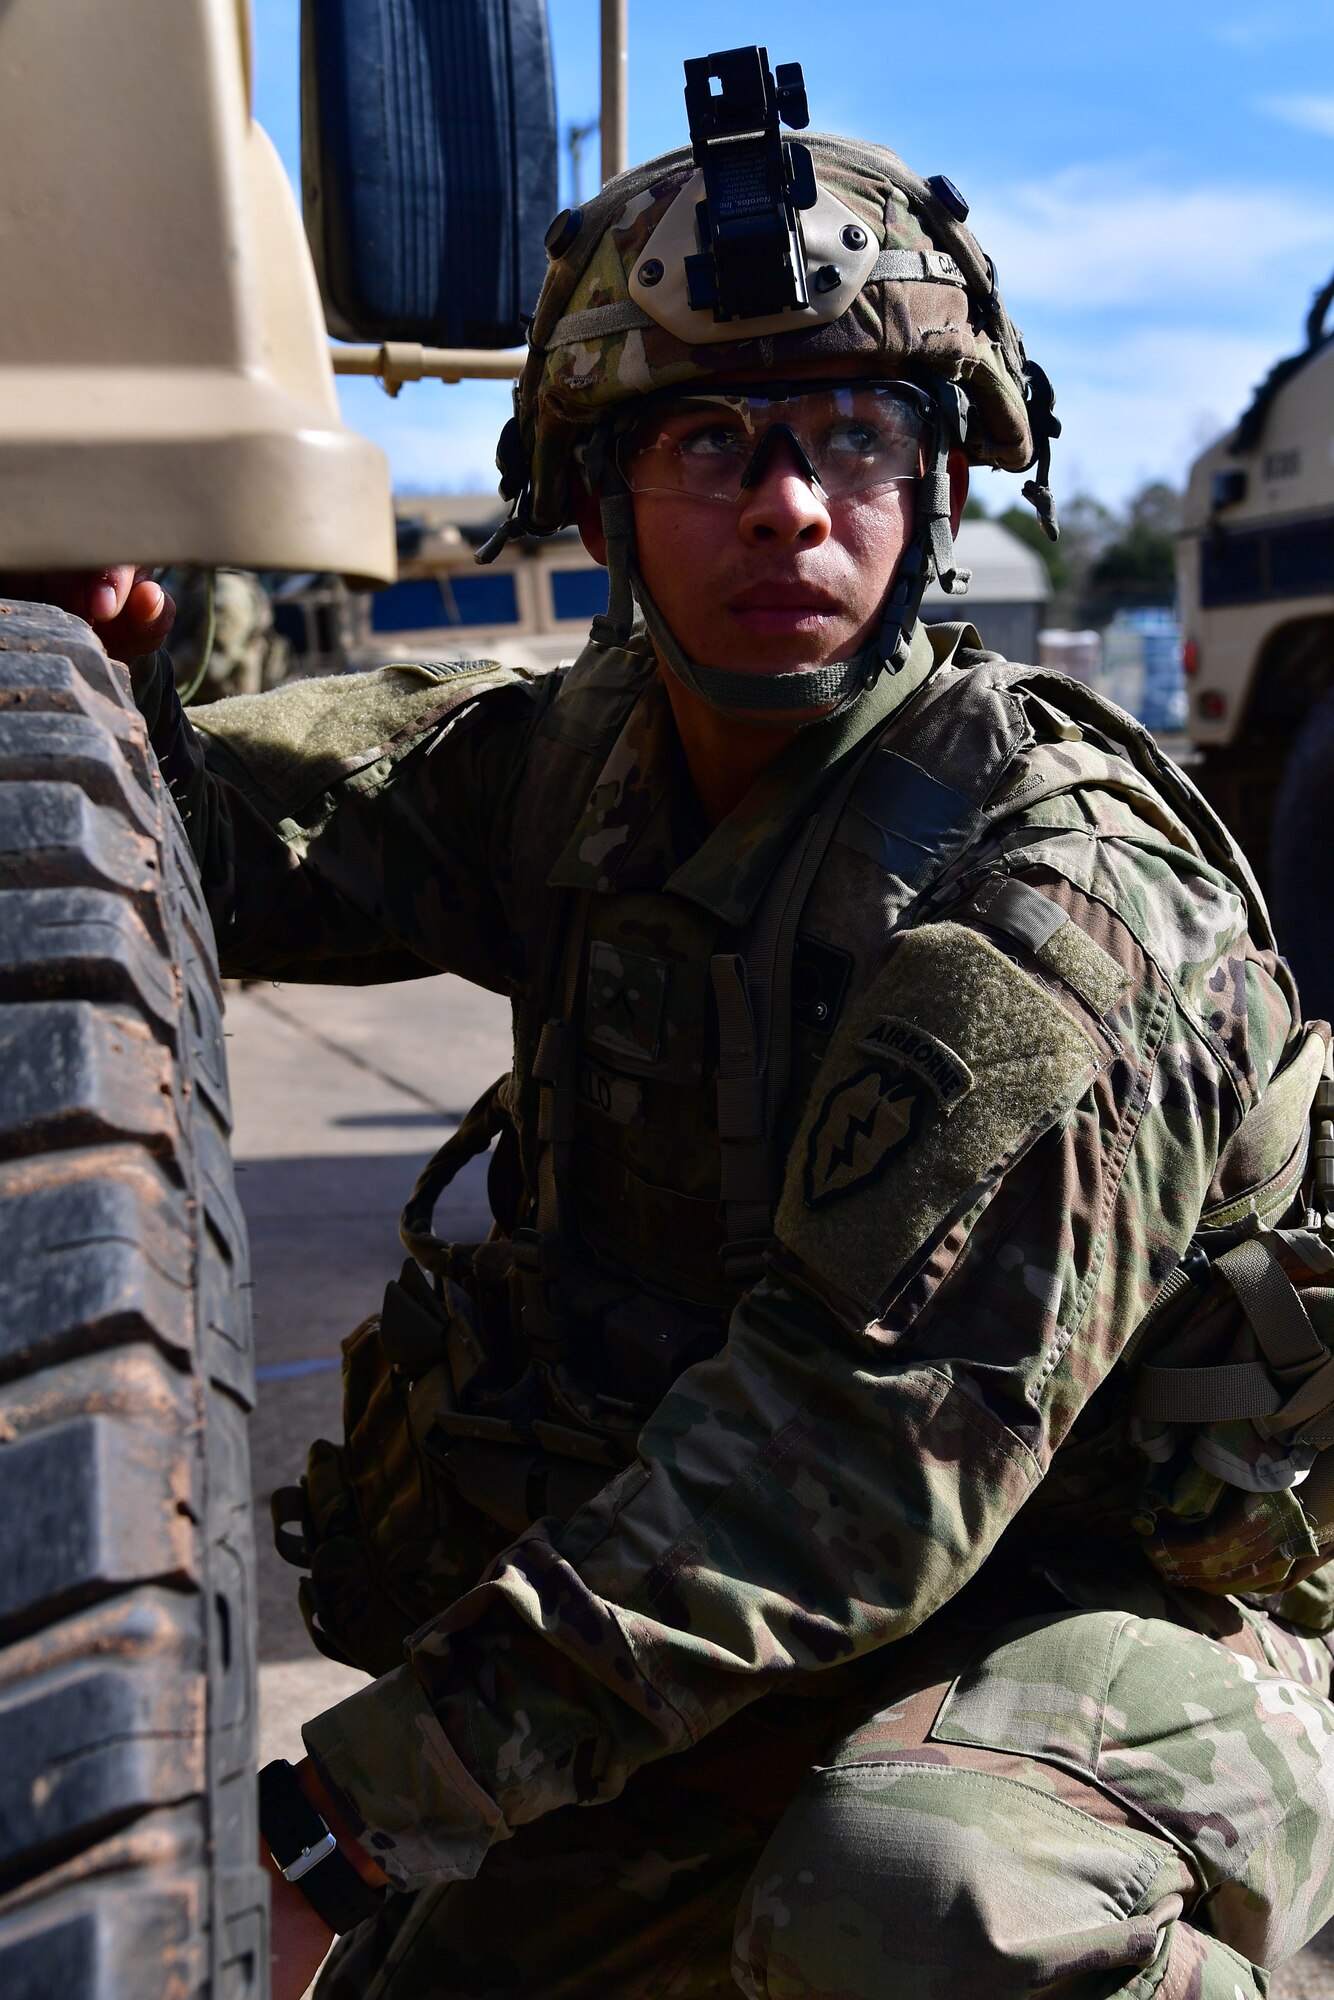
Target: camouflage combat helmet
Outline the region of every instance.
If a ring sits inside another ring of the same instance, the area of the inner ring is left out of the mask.
[[[965,225],[967,206],[949,180],[918,178],[893,152],[874,144],[811,134],[801,146],[770,135],[783,154],[804,279],[784,309],[724,312],[725,302],[699,303],[698,271],[712,188],[694,114],[693,145],[662,156],[612,179],[584,208],[562,213],[547,234],[550,265],[530,330],[530,353],[515,392],[515,415],[502,434],[497,460],[511,517],[478,557],[488,561],[512,533],[550,534],[572,520],[574,478],[600,494],[611,587],[608,614],[594,625],[594,638],[624,645],[638,606],[659,649],[681,678],[716,705],[753,714],[820,710],[855,697],[881,673],[902,669],[926,584],[934,574],[947,592],[965,588],[969,576],[955,564],[949,513],[948,452],[960,447],[973,463],[1038,473],[1023,489],[1053,540],[1056,528],[1049,485],[1050,440],[1059,433],[1047,377],[1028,358],[997,290],[994,267]],[[718,378],[780,379],[792,363],[864,366],[866,356],[883,357],[886,376],[907,378],[928,392],[934,415],[911,544],[904,554],[876,638],[852,662],[765,677],[735,673],[689,661],[645,589],[635,554],[632,505],[611,448],[646,397]],[[798,65],[779,66],[776,93],[764,50],[751,48],[686,63],[688,107],[694,88],[743,61],[779,101],[787,124],[804,124],[805,102]]]

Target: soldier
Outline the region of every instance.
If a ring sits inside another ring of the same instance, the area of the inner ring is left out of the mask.
[[[1297,1003],[1247,867],[1209,812],[1130,720],[1060,677],[1000,661],[968,626],[924,628],[917,612],[928,572],[949,580],[969,463],[1039,469],[1030,494],[1046,512],[1051,393],[1026,357],[956,191],[873,145],[818,138],[785,154],[778,248],[735,243],[707,144],[631,171],[559,225],[502,466],[517,529],[548,532],[572,517],[611,577],[610,608],[575,666],[540,679],[474,662],[291,686],[182,719],[164,655],[135,665],[141,705],[197,852],[229,973],[353,982],[451,970],[513,998],[516,1062],[417,1192],[406,1233],[419,1258],[348,1347],[348,1443],[315,1448],[305,1491],[306,1606],[321,1642],[379,1677],[306,1728],[306,1764],[265,1777],[280,1995],[297,1994],[337,1928],[321,1996],[806,1996],[1249,1996],[1333,1911],[1328,1609],[1315,1526],[1197,1574],[1145,1536],[1156,1439],[1132,1414],[1128,1344],[1200,1229],[1292,1199],[1249,1114],[1296,1046]],[[489,1176],[497,1227],[481,1247],[437,1244],[428,1209],[449,1171],[499,1134]],[[124,571],[103,580],[114,615],[161,618],[154,587]]]
[[[223,568],[212,573],[182,564],[167,571],[160,581],[175,606],[171,652],[178,685],[191,700],[207,703],[230,695],[256,693],[282,683],[291,668],[291,649],[287,640],[275,631],[273,604],[258,577],[251,572]]]

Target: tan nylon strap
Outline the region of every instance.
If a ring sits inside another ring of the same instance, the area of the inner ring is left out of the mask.
[[[808,825],[803,841],[792,851],[790,876],[785,868],[776,879],[772,903],[759,914],[766,929],[772,920],[772,942],[756,940],[760,952],[767,952],[770,974],[766,1028],[767,1047],[765,1104],[768,1129],[773,1132],[789,1087],[791,1057],[791,985],[798,924],[821,865],[858,778],[884,738],[880,731],[854,756]]]
[[[1295,1370],[1305,1372],[1320,1365],[1328,1351],[1316,1333],[1301,1298],[1270,1247],[1261,1236],[1243,1241],[1216,1259],[1216,1269],[1234,1291],[1271,1367],[1281,1375]]]
[[[556,1020],[550,1020],[543,1025],[540,1032],[531,1071],[534,1080],[543,1083],[554,1083],[559,1073],[561,1047],[565,1031],[564,1024]]]
[[[399,1221],[400,1240],[419,1265],[432,1272],[445,1272],[453,1247],[434,1234],[433,1212],[440,1197],[466,1163],[486,1150],[506,1121],[503,1094],[511,1079],[508,1072],[494,1082],[470,1109],[453,1135],[436,1151],[417,1179]]]
[[[723,1085],[753,1084],[758,1070],[758,1038],[750,999],[745,962],[739,954],[715,954],[711,960],[710,968],[719,1028],[719,1107],[720,1125],[724,1117]],[[728,1136],[749,1136],[762,1129],[762,1122],[729,1131]]]

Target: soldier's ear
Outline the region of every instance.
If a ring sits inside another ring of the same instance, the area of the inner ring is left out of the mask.
[[[585,549],[595,563],[605,567],[607,558],[607,546],[600,513],[600,496],[596,493],[590,494],[577,478],[571,481],[571,502],[576,526]]]
[[[950,513],[952,534],[958,534],[969,490],[970,476],[969,462],[963,451],[956,448],[949,451],[947,464],[950,487]]]

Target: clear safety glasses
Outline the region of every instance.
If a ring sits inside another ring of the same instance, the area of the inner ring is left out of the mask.
[[[691,498],[732,503],[764,477],[781,440],[803,475],[824,498],[839,500],[920,476],[933,416],[930,398],[912,383],[858,380],[846,382],[772,383],[754,388],[744,385],[666,398],[620,438],[617,462],[631,492],[667,492]]]

